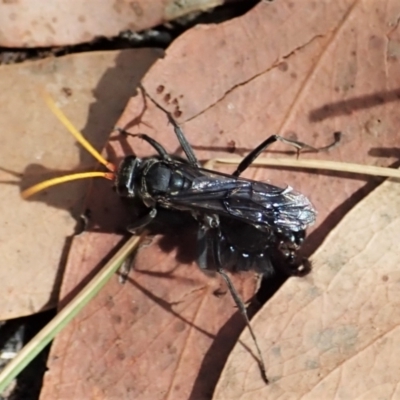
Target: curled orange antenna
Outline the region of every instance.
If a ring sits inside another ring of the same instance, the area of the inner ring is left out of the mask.
[[[64,114],[56,105],[54,101],[48,93],[44,91],[43,96],[46,103],[50,109],[80,144],[102,164],[111,172],[88,172],[72,174],[47,180],[33,186],[25,190],[20,195],[25,199],[49,187],[70,181],[89,178],[100,177],[111,180],[115,180],[115,173],[116,169],[115,165],[107,161],[84,137],[73,125]]]
[[[115,172],[116,168],[113,164],[108,162],[84,137],[74,126],[68,119],[65,115],[56,105],[54,101],[48,93],[44,91],[43,96],[45,101],[47,105],[50,109],[57,117],[60,121],[75,138],[87,151],[110,171]]]
[[[114,174],[109,172],[87,172],[81,173],[72,174],[51,179],[44,181],[29,188],[25,190],[21,193],[22,198],[26,199],[31,196],[49,187],[70,181],[81,179],[85,179],[89,178],[100,177],[105,178],[110,180],[114,180]]]

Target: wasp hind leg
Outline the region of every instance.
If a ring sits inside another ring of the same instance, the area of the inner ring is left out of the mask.
[[[245,305],[237,292],[232,282],[229,277],[226,273],[222,268],[218,268],[217,272],[222,276],[226,283],[233,299],[240,312],[244,318],[254,343],[256,347],[258,357],[257,361],[260,369],[261,377],[267,385],[269,382],[266,373],[266,369],[263,357],[260,349],[258,343],[257,339],[250,323]]]
[[[224,280],[235,303],[243,317],[248,328],[256,348],[258,358],[257,360],[262,378],[268,385],[268,379],[266,375],[266,370],[264,360],[255,335],[250,323],[245,305],[229,277],[223,268],[221,257],[221,245],[220,243],[221,235],[218,227],[214,228],[208,228],[203,226],[199,230],[198,236],[199,250],[198,263],[201,269],[208,270],[215,270],[221,275]]]

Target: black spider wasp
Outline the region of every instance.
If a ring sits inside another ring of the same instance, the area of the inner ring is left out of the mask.
[[[290,187],[282,188],[269,184],[239,177],[266,148],[275,142],[280,141],[293,146],[299,151],[304,148],[316,151],[330,148],[340,140],[340,136],[335,133],[335,142],[328,146],[317,149],[300,142],[289,140],[277,135],[272,135],[261,143],[245,157],[231,175],[202,168],[184,134],[169,112],[152,99],[142,87],[147,97],[166,114],[173,128],[187,160],[179,159],[170,155],[159,142],[145,134],[131,134],[119,129],[122,133],[143,139],[155,149],[157,156],[141,159],[132,154],[124,158],[117,169],[97,154],[80,134],[72,132],[81,144],[112,172],[106,173],[96,172],[75,174],[43,182],[23,192],[22,196],[26,198],[39,191],[56,184],[70,180],[98,176],[113,180],[116,191],[119,196],[130,199],[138,198],[150,211],[127,229],[134,234],[155,220],[158,207],[191,213],[198,224],[198,263],[201,269],[216,271],[223,277],[237,306],[244,317],[257,349],[259,366],[263,378],[268,384],[264,361],[244,305],[225,270],[236,272],[254,270],[265,275],[273,273],[275,269],[280,269],[289,275],[303,276],[311,270],[308,260],[299,256],[299,251],[304,240],[306,228],[315,221],[316,212],[307,197],[295,191]],[[60,116],[61,112],[49,104],[53,111]]]

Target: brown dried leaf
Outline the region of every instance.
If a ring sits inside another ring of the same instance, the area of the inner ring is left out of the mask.
[[[2,184],[2,195],[0,199],[0,252],[2,256],[0,267],[0,278],[2,282],[0,320],[26,315],[56,306],[61,276],[59,266],[66,262],[63,253],[69,246],[68,238],[74,233],[77,218],[82,211],[82,205],[88,182],[76,182],[47,191],[32,198],[27,202],[20,198],[20,185],[24,188],[48,178],[63,174],[76,168],[93,168],[95,163],[90,155],[76,146],[74,138],[67,133],[47,107],[39,94],[42,89],[49,91],[64,111],[84,133],[97,149],[102,147],[122,106],[131,92],[126,82],[131,81],[133,87],[158,55],[154,50],[141,49],[118,52],[83,54],[17,65],[0,67],[0,121],[2,140],[0,151],[0,180]]]
[[[399,181],[387,181],[354,208],[331,233],[312,258],[314,269],[313,274],[304,279],[290,279],[252,321],[263,348],[271,384],[266,387],[259,378],[259,374],[253,359],[240,343],[251,345],[251,339],[246,331],[232,353],[217,387],[214,399],[303,398],[307,399],[352,398],[397,398],[400,338],[398,310],[400,306],[400,279],[398,241],[398,233],[400,229]]]
[[[78,44],[91,41],[100,37],[113,37],[127,30],[138,32],[153,27],[195,11],[204,11],[222,4],[224,0],[195,0],[180,2],[173,0],[146,0],[126,1],[68,0],[38,1],[32,2],[28,0],[8,0],[0,3],[0,46],[21,48],[48,47]]]

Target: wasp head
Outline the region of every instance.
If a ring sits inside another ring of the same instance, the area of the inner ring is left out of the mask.
[[[135,197],[136,193],[136,186],[137,178],[140,173],[141,160],[135,156],[127,156],[122,160],[120,164],[117,172],[114,186],[116,191],[119,196],[124,197],[131,198]]]

